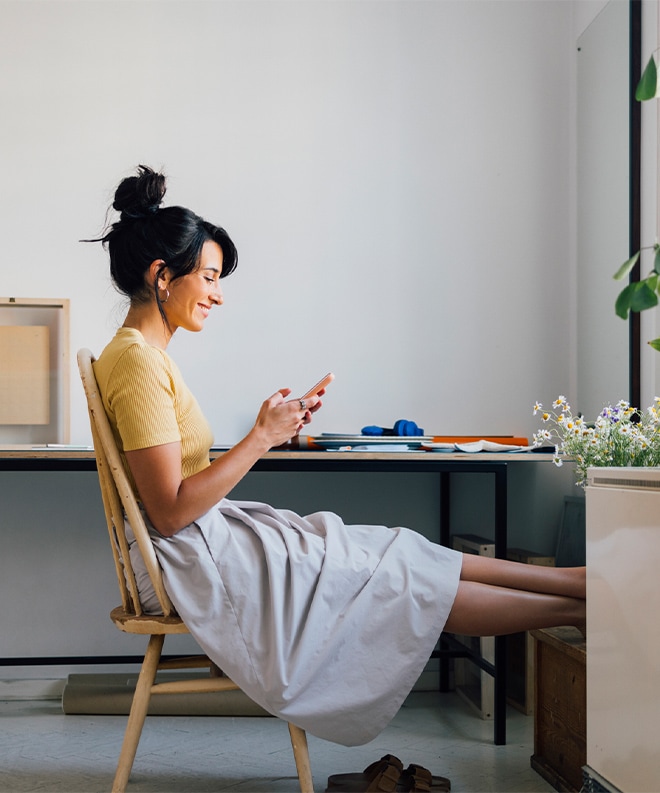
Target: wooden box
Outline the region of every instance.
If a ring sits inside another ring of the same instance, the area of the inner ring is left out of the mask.
[[[531,766],[557,790],[575,793],[581,790],[583,782],[582,768],[586,763],[586,642],[578,630],[570,627],[531,631],[535,644],[536,663],[534,753],[531,758]]]
[[[485,720],[490,720],[494,718],[494,678],[467,658],[456,658],[454,664],[454,676],[456,692]],[[471,650],[472,654],[479,655],[487,661],[494,664],[494,637],[471,637],[458,635],[454,637]]]
[[[487,538],[474,534],[456,534],[452,536],[452,547],[464,553],[471,553],[477,555],[491,557],[495,557],[495,545],[493,541]]]
[[[542,555],[536,552],[520,548],[509,548],[507,551],[507,558],[510,560],[522,563],[534,564],[544,566],[555,566],[555,556]]]

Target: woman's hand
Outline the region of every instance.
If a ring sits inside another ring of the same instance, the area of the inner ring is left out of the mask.
[[[263,439],[268,449],[285,443],[301,431],[303,427],[311,422],[312,416],[322,405],[320,397],[322,392],[303,401],[297,399],[291,400],[285,399],[291,394],[291,389],[283,388],[264,401],[257,416],[253,432]]]

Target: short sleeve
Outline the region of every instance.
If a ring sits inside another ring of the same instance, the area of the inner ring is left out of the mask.
[[[112,373],[111,386],[107,396],[108,409],[112,414],[124,451],[128,451],[156,446],[182,440],[176,416],[176,390],[173,376],[166,357],[154,347],[136,344],[128,347],[117,361]]]

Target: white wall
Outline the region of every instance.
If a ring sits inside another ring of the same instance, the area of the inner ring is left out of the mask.
[[[573,35],[576,41],[584,32],[587,28],[607,5],[610,0],[573,0]],[[627,0],[614,0],[617,2],[627,2]]]
[[[577,40],[577,107],[577,197],[577,401],[572,405],[591,420],[599,414],[604,406],[628,397],[630,376],[629,355],[629,323],[616,316],[614,308],[621,285],[612,278],[613,272],[629,257],[630,235],[629,223],[630,145],[630,1],[614,0],[603,7]]]
[[[570,3],[473,0],[342,2],[269,0],[265,2],[0,1],[0,94],[2,110],[0,221],[4,255],[0,295],[71,297],[71,346],[100,350],[122,318],[121,303],[109,284],[106,259],[100,248],[77,242],[99,233],[115,184],[139,162],[163,167],[170,176],[169,202],[186,204],[229,230],[241,251],[239,271],[225,282],[226,305],[209,319],[204,336],[175,338],[171,348],[214,426],[217,441],[234,440],[247,430],[261,400],[283,384],[300,391],[330,368],[337,376],[315,430],[354,432],[369,422],[387,425],[402,417],[414,419],[430,433],[532,433],[532,402],[569,392],[572,381],[571,296],[571,89],[574,22]],[[85,443],[90,436],[76,371],[72,373],[72,441]]]

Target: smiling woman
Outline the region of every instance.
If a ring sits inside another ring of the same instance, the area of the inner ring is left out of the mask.
[[[222,303],[222,293],[218,284],[219,279],[228,276],[236,269],[238,256],[235,245],[223,229],[206,221],[190,210],[179,206],[161,208],[166,191],[166,177],[141,164],[136,175],[123,180],[116,190],[113,206],[120,214],[119,220],[111,225],[103,237],[90,241],[103,243],[109,251],[111,275],[117,289],[131,299],[131,311],[136,315],[134,308],[147,306],[154,297],[164,326],[152,328],[158,338],[151,341],[164,349],[177,327],[199,330],[212,305]],[[188,303],[189,318],[185,319],[181,314],[182,302]],[[170,288],[179,296],[166,308],[171,296]],[[196,275],[193,281],[184,278],[191,274]],[[142,323],[148,314],[139,318]],[[195,298],[194,283],[198,287]]]
[[[154,260],[150,265],[146,279],[154,284],[154,291],[157,296],[159,309],[163,323],[152,328],[143,327],[145,318],[138,310],[130,309],[126,320],[128,324],[137,323],[145,336],[151,336],[150,330],[154,332],[151,340],[164,348],[175,331],[179,328],[195,332],[200,330],[213,305],[222,305],[223,297],[219,281],[222,276],[223,264],[223,251],[219,244],[209,239],[203,243],[197,269],[186,276],[179,276],[161,259]]]

